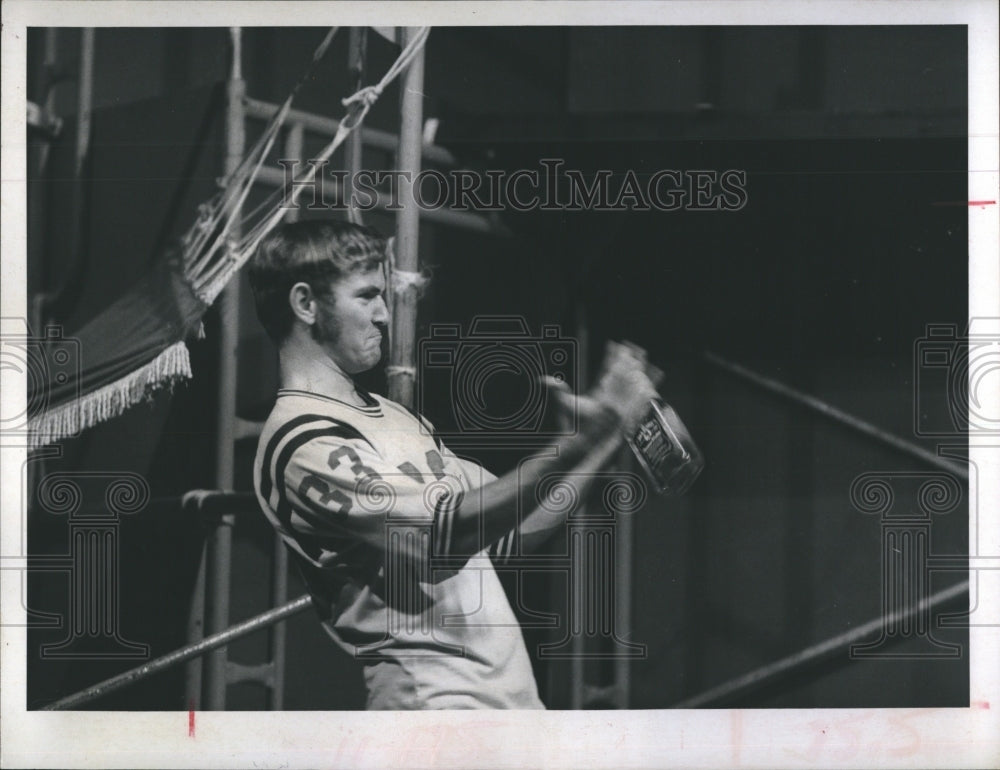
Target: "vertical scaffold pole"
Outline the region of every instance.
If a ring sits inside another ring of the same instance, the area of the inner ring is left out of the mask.
[[[423,109],[424,52],[422,47],[415,55],[402,79],[401,88],[401,123],[397,156],[398,170],[405,172],[398,187],[402,209],[396,214],[395,269],[400,271],[418,272],[419,213],[412,187],[421,168]],[[415,376],[415,337],[417,314],[417,296],[415,288],[411,285],[402,290],[393,292],[392,341],[387,379],[390,399],[412,408]],[[418,28],[405,28],[402,32],[401,43],[404,47],[418,32]]]
[[[273,710],[282,710],[284,702],[284,695],[287,629],[285,622],[279,622],[270,627],[269,636],[269,647],[273,670],[272,682],[268,695],[268,709]],[[287,600],[289,562],[287,549],[281,537],[275,534],[273,551],[271,597],[272,607],[282,606]],[[284,157],[297,163],[303,161],[304,135],[304,125],[297,121],[288,126],[284,147]],[[299,221],[299,210],[297,205],[287,210],[285,216],[286,223]]]
[[[192,591],[187,627],[187,645],[198,644],[204,637],[204,623],[207,549],[205,544],[202,544],[195,581]],[[202,710],[202,660],[200,656],[191,659],[186,665],[185,672],[185,689],[186,705],[189,710]]]
[[[217,489],[228,490],[233,488],[234,448],[236,413],[237,359],[239,331],[239,280],[237,276],[226,287],[220,296],[220,340],[216,464],[215,484]],[[210,541],[209,583],[211,602],[207,625],[208,634],[220,633],[229,625],[233,514],[223,515]],[[232,68],[227,86],[225,172],[228,178],[240,164],[245,148],[245,123],[244,108],[245,86],[241,69],[241,28],[235,27],[230,30],[232,45]],[[225,709],[227,651],[224,647],[213,651],[206,657],[205,668],[207,683],[206,708],[210,710]],[[240,234],[238,213],[230,236],[237,239]]]
[[[573,710],[583,709],[585,704],[585,688],[587,669],[585,657],[586,647],[584,633],[574,633],[571,627],[570,632],[572,641],[571,646],[569,708]],[[575,332],[580,360],[579,365],[579,382],[578,389],[582,394],[586,390],[589,377],[590,340],[587,309],[582,296],[575,307]],[[581,622],[584,614],[581,607],[568,607],[578,594],[574,592],[573,579],[584,580],[585,576],[570,572],[568,576],[566,600],[567,604],[567,618],[572,617],[580,619],[573,622]],[[571,543],[567,540],[567,548],[571,548]]]
[[[354,204],[354,192],[356,188],[358,174],[362,167],[362,153],[363,147],[361,130],[356,130],[349,135],[346,141],[346,157],[349,173],[344,192],[349,214],[352,221],[360,222],[360,214]],[[351,86],[356,93],[364,86],[366,56],[367,52],[367,27],[351,27],[350,32],[348,66],[352,80]]]
[[[294,168],[298,168],[297,164],[303,161],[304,131],[303,123],[298,122],[288,125],[284,147],[284,159],[296,162]],[[299,202],[292,207],[287,208],[285,214],[285,222],[295,222],[299,220]]]
[[[78,125],[75,144],[74,165],[75,178],[79,180],[82,175],[84,163],[89,152],[92,120],[94,58],[95,54],[95,28],[84,28],[81,32],[81,42],[80,65],[78,97]]]
[[[634,558],[635,520],[633,515],[616,512],[615,570],[613,591],[615,595],[615,632],[627,640],[632,635],[632,593]],[[614,683],[612,689],[612,701],[618,709],[628,709],[630,699],[630,679],[632,658],[625,655],[618,655],[614,662]],[[630,463],[629,450],[626,446],[622,446],[616,468],[626,470]]]
[[[55,75],[58,66],[59,32],[57,28],[47,27],[44,33],[43,64],[36,86],[36,90],[40,99],[43,94],[45,98],[43,104],[47,115],[54,115],[56,106]],[[49,142],[41,143],[38,162],[38,179],[44,179],[50,149]]]

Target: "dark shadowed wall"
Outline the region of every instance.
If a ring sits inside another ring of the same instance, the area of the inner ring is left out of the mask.
[[[604,340],[626,338],[643,345],[666,373],[663,394],[680,412],[707,457],[706,472],[683,500],[652,499],[635,517],[632,640],[647,645],[647,657],[632,664],[632,707],[663,707],[878,617],[881,607],[881,522],[854,509],[849,488],[859,473],[925,471],[917,462],[711,368],[702,355],[708,350],[785,382],[914,442],[914,406],[940,407],[948,395],[914,365],[914,348],[931,322],[963,325],[967,314],[967,230],[965,108],[965,32],[964,28],[530,29],[435,29],[428,46],[425,114],[441,118],[439,138],[470,169],[538,168],[541,158],[561,158],[569,168],[645,178],[661,169],[745,170],[747,202],[739,211],[504,212],[509,238],[488,237],[431,225],[421,229],[421,259],[435,274],[419,315],[418,338],[438,323],[468,324],[482,314],[521,314],[532,331],[553,323],[575,339],[577,318],[586,317],[591,357],[580,366],[591,374]],[[75,240],[70,224],[76,30],[58,31],[62,79],[51,86],[55,110],[68,120],[30,205],[29,293],[61,291],[52,316],[70,329],[92,317],[142,275],[158,251],[184,230],[222,172],[222,90],[227,55],[225,30],[98,30],[93,135],[85,175],[82,238]],[[130,471],[145,475],[156,498],[212,485],[218,320],[213,310],[205,320],[206,339],[190,342],[194,380],[64,444],[63,457],[43,460],[38,477],[55,470]],[[160,655],[183,644],[188,603],[204,527],[181,512],[153,507],[124,521],[120,530],[121,634]],[[967,704],[967,656],[949,660],[833,661],[742,702],[754,706],[954,706]],[[289,621],[287,709],[356,708],[364,702],[358,670],[305,614]],[[278,102],[302,71],[322,32],[308,29],[258,29],[245,34],[245,72],[251,96]],[[231,617],[241,619],[267,608],[270,540],[262,518],[253,511],[236,524]],[[276,382],[274,351],[257,327],[247,291],[241,313],[239,402],[242,417],[259,418],[269,407]],[[134,664],[129,662],[61,661],[30,655],[28,707],[37,707]],[[345,36],[341,36],[296,106],[336,116],[348,87]],[[180,669],[93,704],[100,709],[184,709],[183,674]],[[66,521],[34,508],[27,518],[33,554],[66,553]],[[967,500],[932,524],[935,553],[967,553]],[[28,584],[28,606],[40,612],[65,613],[66,574],[37,573]],[[520,610],[565,613],[565,588],[537,575]],[[548,705],[566,706],[565,665],[534,660]],[[42,102],[41,29],[29,38],[29,97]],[[419,405],[441,429],[454,423],[453,402],[442,392]],[[399,93],[392,88],[369,116],[371,125],[394,130]],[[231,645],[231,658],[251,664],[267,655],[263,636]],[[230,689],[230,708],[264,708],[262,690],[243,685]],[[237,488],[249,489],[253,441],[237,445]],[[381,73],[393,58],[392,46],[372,35],[370,71]],[[29,652],[65,637],[64,627],[36,627],[29,632]],[[516,465],[517,454],[479,449],[477,456],[498,473]],[[562,629],[526,632],[529,647],[561,637]],[[962,630],[937,630],[940,640],[964,645]],[[959,574],[934,573],[932,590],[955,582]],[[391,219],[373,212],[370,223],[390,232]],[[383,168],[392,160],[372,151],[365,162]],[[498,410],[518,394],[497,389]],[[379,388],[384,377],[375,371],[366,384]]]

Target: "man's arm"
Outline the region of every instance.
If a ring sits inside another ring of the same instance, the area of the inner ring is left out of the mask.
[[[518,507],[524,500],[537,501],[556,477],[565,475],[581,498],[587,494],[600,469],[613,460],[621,445],[626,432],[634,427],[655,392],[655,386],[647,375],[644,355],[633,347],[612,344],[609,349],[603,372],[594,390],[586,396],[577,398],[551,382],[563,410],[575,410],[579,429],[576,434],[562,438],[557,444],[554,457],[526,464],[479,489],[462,496],[443,500],[438,512],[449,543],[448,554],[471,557],[486,544],[496,543],[517,528],[525,545],[540,542],[565,521],[565,515],[536,505],[522,521],[518,521]]]
[[[546,472],[544,485],[550,491],[546,499],[540,501],[532,500],[533,505],[524,506],[530,512],[519,519],[516,525],[489,548],[489,555],[499,563],[505,563],[513,554],[522,555],[536,550],[565,525],[566,514],[561,512],[572,507],[565,505],[566,496],[572,496],[574,500],[584,500],[594,482],[605,477],[601,472],[618,458],[622,440],[609,437],[591,451],[562,478],[552,472]]]
[[[546,485],[561,474],[571,474],[582,496],[590,487],[593,473],[614,456],[626,431],[635,426],[655,388],[643,370],[644,363],[626,347],[614,346],[597,387],[585,397],[573,397],[563,385],[549,381],[562,407],[575,410],[579,431],[558,441],[555,455],[528,464],[478,489],[467,491],[467,484],[446,475],[428,480],[401,467],[388,466],[361,437],[351,438],[348,428],[326,418],[299,427],[284,442],[266,473],[285,482],[272,491],[270,503],[283,527],[295,537],[306,536],[320,551],[315,560],[323,561],[323,552],[339,553],[359,542],[380,550],[389,549],[410,561],[428,561],[433,555],[471,557],[518,526],[518,503],[523,500],[540,501]],[[532,512],[520,528],[529,534],[558,526],[566,517],[541,509]]]

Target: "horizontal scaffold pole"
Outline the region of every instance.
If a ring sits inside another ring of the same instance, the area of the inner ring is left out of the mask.
[[[427,208],[419,207],[419,217],[433,223],[500,237],[508,237],[512,235],[511,231],[497,218],[474,213],[453,210],[446,208]],[[256,177],[258,182],[276,187],[284,187],[288,181],[285,170],[274,167],[266,166],[259,169]],[[339,200],[347,193],[336,179],[329,178],[315,183],[321,197],[328,195],[331,200]],[[391,198],[383,192],[375,191],[374,197],[374,208],[389,213],[395,213],[400,205],[393,202]]]
[[[296,109],[290,109],[285,124],[300,124],[307,130],[326,135],[335,136],[341,122],[332,118]],[[360,129],[363,144],[393,153],[397,151],[398,137],[390,132],[364,126]],[[247,97],[244,101],[247,116],[263,120],[270,120],[279,110],[281,106]],[[427,160],[447,166],[457,166],[457,160],[450,151],[437,145],[424,143],[422,147],[422,154]]]
[[[957,463],[935,454],[912,442],[904,439],[831,405],[816,397],[801,392],[781,382],[765,376],[710,352],[706,352],[703,356],[706,363],[743,381],[754,385],[784,400],[793,402],[873,440],[927,464],[949,472],[966,481],[970,478],[968,470]]]
[[[962,581],[927,598],[911,611],[901,611],[875,618],[853,629],[781,659],[765,665],[694,696],[675,704],[674,708],[688,709],[725,706],[737,702],[742,698],[800,674],[840,655],[847,661],[851,647],[862,642],[892,622],[915,618],[919,612],[940,610],[945,606],[968,597],[969,581]],[[899,642],[906,641],[909,637],[901,634],[893,638]]]
[[[47,706],[42,710],[63,710],[72,709],[116,691],[155,674],[221,647],[237,639],[273,625],[304,611],[311,606],[311,596],[304,595],[282,606],[275,608],[230,627],[221,632],[205,638],[196,643],[177,650],[59,700]]]

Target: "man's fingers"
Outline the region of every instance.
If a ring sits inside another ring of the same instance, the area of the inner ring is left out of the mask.
[[[644,363],[628,345],[608,340],[605,350],[605,355],[597,381],[599,384],[620,372],[643,367]]]
[[[539,377],[539,381],[549,392],[557,405],[564,411],[572,411],[575,407],[574,403],[577,398],[566,382],[553,376],[546,375]]]
[[[550,375],[545,375],[540,377],[539,378],[539,382],[549,390],[558,391],[566,393],[572,393],[567,383],[563,380]]]
[[[647,359],[647,354],[645,350],[636,344],[626,340],[623,340],[620,344],[640,362],[645,363]]]
[[[664,377],[663,371],[648,361],[646,351],[634,343],[609,341],[606,347],[606,354],[602,373],[591,393],[594,398],[614,410],[623,419],[623,427],[628,429],[647,411],[649,401],[658,398],[658,388]]]
[[[658,389],[662,383],[665,376],[664,372],[659,368],[653,364],[647,363],[645,371],[646,374],[654,388]]]

